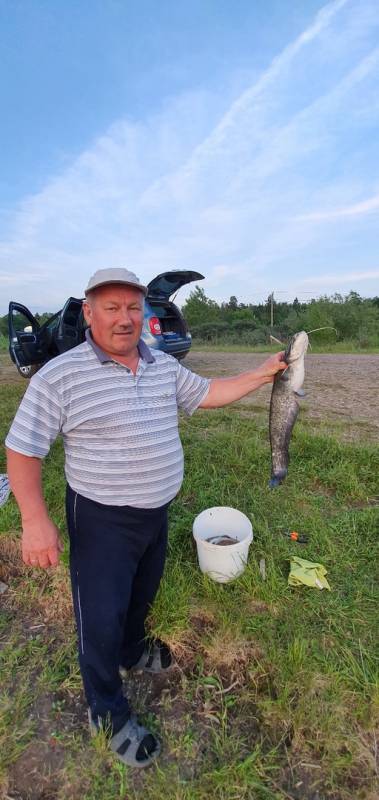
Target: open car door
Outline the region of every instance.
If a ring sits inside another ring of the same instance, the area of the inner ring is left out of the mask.
[[[82,310],[82,300],[70,297],[66,302],[62,310],[53,315],[41,325],[26,307],[19,303],[12,301],[9,305],[8,325],[9,331],[9,348],[11,358],[22,376],[29,378],[45,363],[56,356],[69,350],[85,340],[85,325]]]
[[[11,359],[15,364],[20,374],[27,378],[31,377],[48,358],[48,354],[46,330],[37,321],[28,308],[17,302],[11,301],[9,305],[8,320],[9,342],[9,350]]]

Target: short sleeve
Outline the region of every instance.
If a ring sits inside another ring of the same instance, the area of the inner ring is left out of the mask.
[[[187,415],[191,415],[198,407],[208,393],[210,384],[210,379],[204,378],[183,367],[178,361],[177,363],[176,389],[177,403],[178,407],[185,411]]]
[[[26,456],[44,458],[48,453],[51,445],[60,432],[62,425],[62,411],[59,397],[55,389],[42,377],[37,373],[31,380],[17,411],[5,442],[7,447]]]

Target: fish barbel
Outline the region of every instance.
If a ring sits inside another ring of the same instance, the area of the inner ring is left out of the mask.
[[[299,411],[299,405],[295,396],[305,396],[302,388],[304,377],[304,359],[308,345],[308,335],[304,330],[292,336],[285,351],[284,360],[288,365],[287,369],[277,373],[274,378],[270,407],[269,427],[272,464],[270,487],[273,488],[279,485],[287,475],[289,460],[289,445],[293,428]]]

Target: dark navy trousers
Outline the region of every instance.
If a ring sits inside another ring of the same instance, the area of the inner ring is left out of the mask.
[[[68,486],[66,496],[67,521],[70,540],[70,569],[73,600],[78,636],[79,661],[86,698],[94,720],[100,718],[105,722],[111,722],[114,734],[123,726],[131,714],[127,699],[123,694],[119,666],[128,668],[138,661],[143,652],[145,635],[145,619],[158,589],[164,566],[167,543],[167,520],[168,504],[156,509],[138,509],[128,506],[108,506],[88,499],[78,494]]]

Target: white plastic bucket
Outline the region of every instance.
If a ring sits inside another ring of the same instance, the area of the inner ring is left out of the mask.
[[[193,535],[196,542],[200,570],[217,582],[226,583],[238,577],[244,570],[247,562],[249,546],[253,538],[253,531],[251,523],[247,516],[238,510],[228,507],[213,507],[203,511],[195,518],[193,526]],[[218,535],[228,535],[239,540],[235,544],[224,546],[204,541],[209,538]]]

